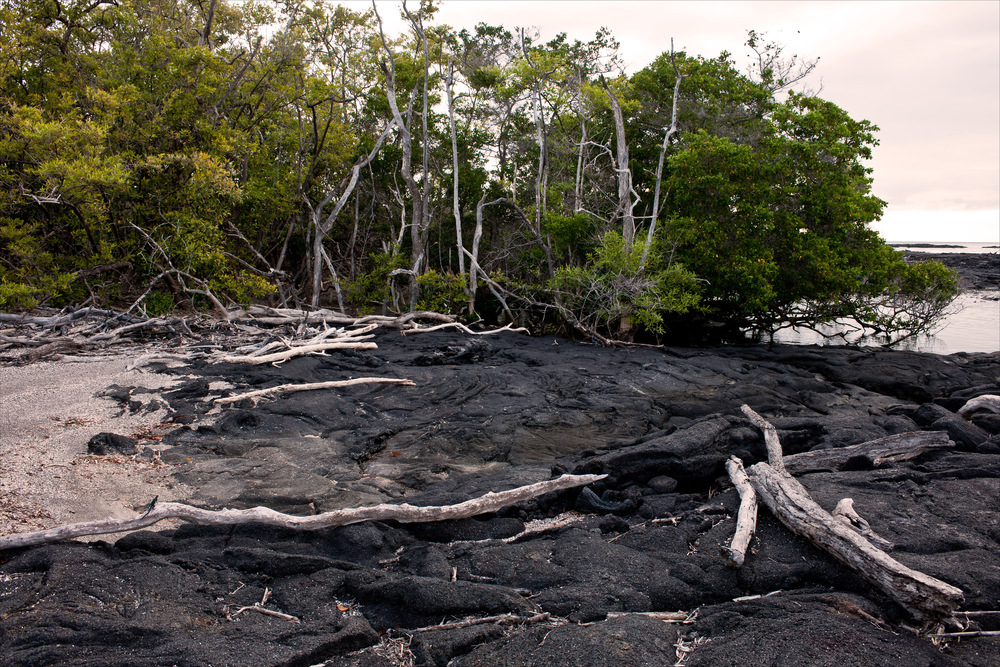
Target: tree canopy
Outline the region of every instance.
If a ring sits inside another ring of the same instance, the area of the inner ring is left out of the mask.
[[[181,307],[225,309],[254,301],[361,311],[433,308],[476,316],[519,319],[538,328],[565,326],[603,339],[668,334],[699,320],[764,335],[789,324],[810,326],[846,317],[875,332],[908,333],[925,329],[956,293],[955,276],[937,263],[907,264],[868,226],[884,212],[868,165],[878,127],[797,86],[806,80],[816,61],[801,61],[751,30],[746,43],[758,56],[750,71],[740,72],[728,52],[711,59],[672,50],[632,76],[622,70],[613,36],[602,28],[586,43],[560,34],[546,42],[526,29],[480,24],[470,31],[435,23],[433,4],[401,5],[410,29],[405,35],[383,35],[381,16],[319,0],[256,1],[200,0],[18,0],[0,6],[5,41],[0,46],[0,308],[93,303],[160,313]]]

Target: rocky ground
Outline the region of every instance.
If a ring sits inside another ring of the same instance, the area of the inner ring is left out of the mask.
[[[906,565],[963,589],[965,611],[1000,611],[1000,415],[978,413],[966,422],[954,412],[972,396],[1000,393],[1000,353],[936,355],[843,347],[760,347],[713,349],[610,349],[508,333],[478,338],[450,330],[404,337],[398,331],[378,330],[375,349],[296,358],[278,367],[199,362],[149,365],[160,386],[116,384],[99,399],[126,419],[157,409],[161,440],[141,440],[135,461],[166,467],[161,487],[203,508],[265,506],[299,515],[385,501],[438,506],[566,473],[605,472],[608,478],[588,488],[553,493],[477,519],[422,524],[375,522],[305,533],[251,525],[235,527],[167,526],[88,543],[73,542],[0,552],[0,653],[10,665],[713,665],[997,665],[1000,637],[932,639],[913,632],[920,624],[855,574],[780,524],[764,508],[743,569],[727,568],[719,551],[732,537],[738,499],[721,465],[733,453],[749,464],[765,458],[762,435],[739,411],[745,402],[776,426],[786,454],[849,445],[896,433],[923,430],[945,431],[956,448],[877,468],[858,462],[845,471],[805,474],[799,479],[826,510],[845,497],[895,546],[891,555]],[[406,378],[415,386],[366,386],[307,392],[219,407],[213,399],[269,386],[370,376]],[[969,629],[1000,630],[1000,613],[970,616]],[[648,613],[686,611],[684,622],[666,622]],[[74,444],[85,457],[89,431]]]

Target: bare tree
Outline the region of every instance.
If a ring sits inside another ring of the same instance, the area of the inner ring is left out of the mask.
[[[453,90],[455,67],[452,59],[449,55],[446,80],[446,88],[452,151],[453,173],[453,209],[456,232],[456,241],[458,250],[459,274],[465,274],[465,263],[462,226],[459,197],[459,166]]]
[[[629,151],[626,138],[622,110],[616,94],[610,88],[603,74],[600,80],[610,102],[616,131],[616,178],[618,186],[618,205],[614,217],[620,214],[622,218],[622,236],[624,240],[626,253],[630,250],[634,241],[635,233],[634,207],[637,202],[637,198],[633,199],[632,176],[629,164]]]
[[[650,221],[646,243],[641,260],[641,266],[645,267],[648,260],[649,250],[652,244],[657,221],[660,211],[660,199],[662,176],[666,152],[672,137],[678,132],[678,105],[681,83],[685,77],[681,75],[676,63],[673,39],[671,39],[671,60],[675,73],[675,83],[672,102],[671,123],[666,129],[660,153],[655,177],[654,196],[650,217]]]

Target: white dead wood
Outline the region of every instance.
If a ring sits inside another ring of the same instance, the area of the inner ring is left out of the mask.
[[[881,467],[889,463],[912,459],[929,451],[952,448],[956,445],[945,432],[912,432],[897,434],[851,446],[809,451],[783,457],[785,471],[795,475],[812,472],[841,470],[848,461],[867,460],[872,467]]]
[[[726,462],[725,466],[730,478],[737,489],[741,500],[738,512],[735,532],[729,547],[722,547],[721,551],[726,564],[735,568],[742,567],[745,559],[745,554],[756,528],[757,512],[757,500],[755,492],[744,469],[743,463],[737,457],[733,456]]]
[[[510,625],[526,625],[552,621],[559,625],[563,625],[569,622],[562,619],[553,619],[550,613],[544,612],[527,617],[510,614],[505,614],[486,617],[469,618],[463,620],[412,629],[398,630],[406,634],[458,629],[485,624]]]
[[[767,463],[758,463],[749,469],[750,480],[763,501],[781,522],[792,531],[802,536],[860,574],[866,580],[884,592],[917,618],[923,620],[938,620],[950,617],[965,599],[960,589],[923,573],[910,569],[889,556],[842,522],[833,517],[816,503],[800,483],[785,473],[780,473]]]
[[[940,633],[935,633],[924,635],[926,637],[934,639],[961,638],[986,637],[989,636],[1000,636],[1000,631],[964,631],[962,632]]]
[[[693,624],[697,616],[697,610],[690,612],[683,611],[673,612],[659,612],[655,611],[645,612],[609,612],[606,619],[634,616],[642,616],[670,623],[687,624]]]
[[[415,320],[433,320],[445,322],[453,322],[454,318],[448,315],[427,311],[415,311],[396,316],[373,315],[358,317],[353,317],[343,313],[322,309],[311,311],[281,308],[252,307],[247,315],[242,321],[261,324],[274,325],[297,324],[326,324],[356,326],[372,324],[392,328],[400,328]]]
[[[319,353],[331,350],[343,349],[366,350],[377,349],[377,344],[370,342],[362,342],[354,339],[358,342],[336,341],[296,347],[280,352],[257,356],[222,356],[221,361],[231,363],[264,364],[285,361],[294,357],[312,353]],[[369,338],[374,336],[365,336]]]
[[[895,545],[889,541],[883,538],[872,530],[869,523],[854,510],[852,498],[844,498],[837,505],[831,515],[851,526],[878,548],[887,551],[894,549]]]
[[[57,542],[87,535],[100,535],[141,529],[167,519],[176,518],[202,525],[234,525],[254,523],[308,531],[372,521],[396,521],[402,523],[415,523],[462,519],[490,512],[552,492],[586,485],[604,479],[606,475],[566,475],[557,478],[500,492],[489,492],[477,498],[452,505],[440,506],[415,506],[407,504],[385,504],[337,510],[310,516],[289,515],[264,507],[237,509],[210,510],[172,502],[157,503],[143,514],[130,519],[109,519],[66,525],[46,530],[0,536],[0,550]]]
[[[960,589],[923,573],[910,569],[873,545],[845,522],[834,517],[815,502],[804,487],[781,467],[781,448],[774,427],[744,404],[743,411],[764,432],[768,447],[769,463],[759,463],[749,468],[750,481],[762,500],[779,520],[793,532],[804,537],[858,573],[867,581],[881,590],[917,618],[926,621],[935,621],[950,618],[965,599]]]
[[[529,333],[527,329],[523,327],[513,328],[512,323],[509,323],[503,327],[495,329],[477,332],[460,323],[454,322],[427,327],[423,327],[415,326],[411,328],[400,330],[403,336],[416,333],[424,333],[449,328],[457,328],[470,335],[483,335],[496,334],[505,331],[509,331],[521,333]]]
[[[346,387],[364,384],[387,384],[411,386],[416,386],[413,382],[407,379],[393,378],[376,378],[357,378],[346,380],[299,384],[286,384],[227,397],[217,398],[213,401],[217,405],[225,405],[239,402],[246,399],[256,400],[270,395],[288,393]]]
[[[996,413],[1000,413],[1000,396],[994,395],[983,395],[969,400],[958,410],[958,414],[967,420],[970,419],[972,414],[980,410],[987,410]]]
[[[297,623],[301,620],[294,616],[266,608],[265,605],[270,597],[272,592],[270,588],[265,588],[261,601],[248,606],[242,607],[231,613],[226,614],[227,620],[234,621],[236,617],[245,611],[254,611],[266,615]]]
[[[782,450],[778,436],[775,427],[765,420],[757,413],[751,409],[747,404],[741,406],[742,412],[749,418],[751,422],[763,432],[767,454],[769,464],[777,471],[781,473],[785,473]]]

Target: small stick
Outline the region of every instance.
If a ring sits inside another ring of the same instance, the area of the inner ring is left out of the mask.
[[[523,625],[548,621],[552,618],[550,613],[546,612],[527,617],[523,617],[512,614],[505,614],[494,616],[468,619],[413,629],[400,630],[405,633],[414,633],[466,628],[476,625],[491,623],[503,625],[512,625],[519,624]]]

